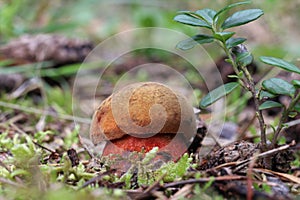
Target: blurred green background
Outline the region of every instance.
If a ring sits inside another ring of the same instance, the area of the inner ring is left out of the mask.
[[[38,1],[32,0],[2,0],[0,3],[0,45],[4,45],[12,39],[27,34],[47,33],[64,35],[73,38],[81,38],[91,41],[96,45],[113,35],[118,33],[136,28],[147,27],[160,27],[178,31],[186,34],[190,36],[197,34],[200,29],[183,25],[172,20],[179,10],[190,10],[194,11],[199,9],[208,8],[218,10],[230,3],[239,2],[233,0],[229,1],[215,0],[190,1],[170,0],[159,1],[157,0],[149,1],[127,0],[87,0],[83,1],[75,0],[52,0],[54,1],[42,0]],[[279,57],[290,61],[296,64],[300,64],[300,49],[298,45],[300,42],[300,25],[298,22],[300,15],[300,1],[298,0],[288,2],[277,0],[254,0],[252,4],[246,5],[232,9],[230,12],[234,12],[239,9],[246,8],[260,8],[266,13],[258,20],[238,28],[232,29],[237,33],[236,36],[247,38],[246,44],[248,48],[254,55],[256,60],[260,55]],[[71,104],[66,105],[66,98],[71,99],[71,89],[65,83],[63,79],[58,79],[63,86],[54,90],[45,89],[49,94],[48,102],[55,102],[58,106],[63,107],[66,113],[71,113]],[[80,65],[73,65],[62,66],[58,69],[42,68],[40,75],[46,77],[57,77],[65,75],[75,75],[77,70]],[[203,45],[211,57],[215,60],[219,59],[222,54],[221,49],[217,48],[215,44]],[[142,54],[146,57],[154,56],[158,53],[161,59],[170,61],[180,66],[181,64],[169,57],[170,55],[157,51],[155,52],[143,51],[137,53]],[[190,80],[193,85],[199,83],[199,77],[195,77],[193,72],[189,70],[184,73]],[[21,70],[24,74],[30,69],[36,69],[29,66],[28,70],[22,66],[19,68],[12,68],[9,70]],[[109,78],[112,83],[116,81],[117,77],[113,74]],[[263,65],[257,66],[265,71],[269,70]],[[201,96],[200,92],[196,91],[197,95]],[[6,72],[9,68],[5,68]]]
[[[172,20],[179,10],[190,10],[194,11],[205,8],[211,8],[217,11],[226,5],[239,1],[233,0],[192,0],[188,1],[178,0],[63,0],[0,0],[0,47],[15,38],[28,34],[37,34],[41,33],[60,34],[72,38],[79,38],[91,41],[96,45],[113,35],[128,30],[144,27],[161,27],[181,32],[191,36],[198,33],[199,29],[181,24]],[[10,93],[0,93],[0,124],[2,119],[11,118],[26,113],[19,125],[23,132],[32,133],[37,137],[45,136],[50,138],[48,140],[55,144],[52,148],[63,152],[72,146],[76,149],[78,141],[77,134],[89,131],[89,124],[94,109],[91,101],[94,97],[86,95],[88,89],[86,87],[79,90],[81,96],[80,109],[85,112],[83,116],[72,112],[72,106],[73,101],[71,80],[75,76],[80,64],[70,64],[54,68],[45,61],[45,67],[31,63],[25,66],[9,66],[2,61],[0,56],[0,73],[20,73],[25,76],[27,80],[38,75],[43,78],[37,101],[29,95],[24,95],[17,98],[9,98]],[[260,8],[266,13],[258,20],[238,28],[233,29],[237,34],[236,36],[247,38],[246,44],[249,50],[253,53],[256,60],[263,55],[283,58],[294,63],[299,66],[300,62],[300,25],[298,21],[300,17],[300,0],[289,1],[277,0],[253,0],[252,4],[235,8],[229,11],[234,12],[243,8]],[[130,66],[139,63],[135,56],[140,57],[143,62],[147,57],[151,62],[158,53],[159,58],[172,66],[177,66],[179,71],[187,77],[195,90],[196,97],[203,95],[199,78],[192,68],[184,68],[188,64],[163,51],[150,51],[144,50],[128,56],[127,62],[122,67]],[[240,112],[246,105],[247,101],[245,97],[241,98],[241,91],[235,91],[233,98],[228,100],[228,104],[232,104],[228,109],[229,121],[238,121],[236,112]],[[113,73],[108,72],[103,86],[109,89],[95,95],[103,99],[110,95],[113,85],[121,75],[118,71],[118,67]],[[220,48],[213,44],[203,45],[213,60],[218,60],[223,54]],[[28,193],[32,192],[26,188],[20,192],[17,187],[16,191],[7,192],[0,191],[0,195],[5,194],[12,195],[12,199],[22,193],[28,200]],[[63,199],[65,191],[54,191],[53,196],[46,199]],[[59,136],[60,142],[50,140],[51,136],[48,132],[35,133],[42,131],[49,130]],[[72,191],[66,199],[83,199]],[[78,117],[80,129],[73,123],[73,116]],[[43,79],[48,78],[59,82],[59,84],[51,84]],[[0,131],[10,133],[12,128],[4,126]],[[148,74],[138,73],[140,80],[146,79]],[[260,71],[268,71],[265,65],[259,64]],[[36,195],[40,200],[40,195],[49,194],[42,191]],[[83,80],[88,84],[94,84],[89,80]],[[95,88],[93,87],[90,93],[95,92]],[[33,180],[30,173],[28,180]],[[136,62],[130,64],[130,59]]]
[[[2,0],[0,3],[0,39],[1,43],[5,43],[10,39],[24,34],[41,33],[58,33],[73,37],[87,38],[95,42],[99,42],[114,34],[134,28],[143,27],[162,27],[171,29],[181,31],[189,35],[195,34],[198,29],[186,27],[172,20],[178,10],[197,10],[202,8],[209,7],[217,10],[226,4],[237,1],[208,0],[196,1],[183,1],[175,0],[153,1],[123,0],[87,0],[83,1],[75,0],[56,0],[52,1],[44,0],[37,1],[33,0]],[[265,15],[257,21],[242,27],[238,34],[247,38],[255,55],[260,55],[287,56],[291,59],[296,59],[300,52],[299,46],[298,48],[300,27],[298,20],[300,16],[300,1],[296,0],[287,2],[278,0],[254,0],[252,4],[246,6],[249,7],[257,7],[265,11]]]

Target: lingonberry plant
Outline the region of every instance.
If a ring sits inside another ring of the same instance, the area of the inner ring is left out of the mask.
[[[195,11],[181,11],[175,16],[174,20],[187,25],[209,29],[211,34],[198,34],[178,43],[177,47],[183,50],[187,50],[192,48],[198,44],[217,42],[219,46],[223,49],[228,59],[226,61],[231,64],[235,73],[234,77],[238,81],[225,84],[209,92],[200,102],[200,108],[205,108],[231,92],[237,87],[241,87],[251,94],[254,100],[254,104],[257,118],[259,122],[261,139],[261,150],[265,151],[272,148],[277,144],[278,138],[289,117],[294,115],[300,112],[300,80],[294,80],[288,82],[279,78],[271,78],[263,81],[261,85],[256,85],[250,72],[247,67],[252,62],[253,57],[243,44],[247,39],[234,37],[235,33],[227,30],[230,28],[240,26],[255,20],[264,14],[261,9],[249,9],[237,11],[230,16],[226,18],[226,13],[231,9],[238,6],[251,3],[251,1],[244,1],[228,5],[218,11],[207,8]],[[265,122],[262,110],[277,107],[282,108],[281,117],[277,127],[273,127],[274,133],[271,145],[267,145],[266,129],[267,125]],[[296,66],[284,60],[277,58],[264,56],[259,59],[264,63],[277,67],[290,72],[300,74],[300,69]],[[269,99],[280,95],[288,96],[290,99],[289,105],[284,105],[278,102]]]

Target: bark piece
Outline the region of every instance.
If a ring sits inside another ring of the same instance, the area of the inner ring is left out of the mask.
[[[60,35],[44,34],[38,34],[36,35],[25,35],[18,38],[12,40],[7,44],[1,47],[0,48],[0,55],[6,59],[12,59],[21,64],[28,63],[46,61],[52,61],[56,64],[64,64],[69,63],[82,62],[85,58],[90,52],[93,48],[93,44],[89,41],[79,39],[75,38],[68,38],[64,36]]]

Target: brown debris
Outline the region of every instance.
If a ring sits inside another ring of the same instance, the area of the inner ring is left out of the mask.
[[[215,185],[224,195],[235,199],[239,199],[242,197],[246,197],[249,191],[247,189],[247,183],[244,181],[231,181],[226,183],[224,182],[216,183]],[[277,189],[279,187],[270,181],[269,181],[265,184],[272,185],[272,193],[270,194],[266,192],[257,190],[254,190],[252,199],[264,199],[271,200],[275,199],[282,200],[288,200],[292,199],[290,195],[285,191],[281,191]],[[286,187],[285,183],[282,187]],[[280,183],[283,184],[283,182]],[[262,184],[261,182],[260,185]]]
[[[7,75],[0,74],[0,92],[3,91],[7,92],[15,89],[23,83],[24,79],[24,77],[20,74],[5,74]]]
[[[103,177],[107,175],[109,175],[115,172],[115,170],[113,169],[102,173],[97,176],[92,178],[84,183],[80,188],[81,189],[82,189],[90,185],[97,185],[101,187],[114,188],[120,188],[124,186],[125,185],[124,182],[118,182],[112,183],[106,180],[103,180]]]
[[[75,149],[71,148],[72,149],[68,149],[67,152],[69,158],[70,158],[72,165],[72,167],[80,165],[79,164],[79,158],[77,153]]]
[[[295,145],[294,141],[291,145],[285,145],[269,151],[259,154],[260,150],[259,144],[255,144],[250,142],[244,141],[238,141],[216,150],[215,150],[202,160],[199,167],[200,170],[205,170],[213,168],[219,166],[225,166],[228,162],[229,166],[233,165],[238,167],[235,171],[239,171],[241,169],[240,165],[243,167],[247,166],[245,161],[249,161],[257,155],[260,155],[260,158],[256,161],[255,167],[266,168],[261,158],[271,155],[271,169],[275,171],[284,172],[288,172],[291,168],[290,163],[295,159],[292,152],[289,147]]]
[[[251,157],[255,153],[259,151],[258,145],[249,142],[243,141],[239,141],[232,144],[226,146],[214,151],[205,158],[204,159],[200,165],[200,169],[203,170],[218,166],[219,165],[226,163],[238,161],[242,161]]]
[[[200,119],[200,117],[196,119],[197,126],[197,130],[196,134],[193,139],[193,141],[188,148],[188,152],[191,153],[195,153],[199,151],[201,146],[201,144],[203,140],[206,135],[207,129],[207,127],[204,121]]]
[[[38,34],[36,35],[25,35],[11,41],[4,46],[0,47],[0,56],[6,59],[12,59],[20,64],[36,62],[47,61],[52,61],[56,64],[64,64],[69,63],[82,62],[84,59],[90,52],[93,48],[93,44],[91,42],[73,38],[72,39],[61,35],[43,34]]]

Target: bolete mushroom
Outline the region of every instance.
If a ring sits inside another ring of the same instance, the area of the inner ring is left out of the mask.
[[[175,92],[165,85],[154,82],[143,82],[129,85],[122,89],[114,93],[102,102],[93,115],[92,123],[90,129],[90,138],[94,144],[106,142],[102,155],[117,154],[121,154],[125,151],[149,152],[153,147],[158,147],[160,151],[167,152],[172,158],[175,161],[186,151],[194,136],[196,131],[196,124],[195,117],[192,106],[189,104],[184,96]]]

